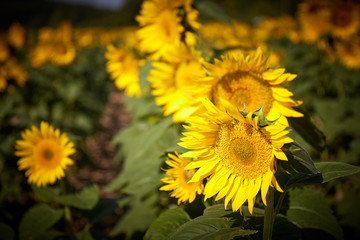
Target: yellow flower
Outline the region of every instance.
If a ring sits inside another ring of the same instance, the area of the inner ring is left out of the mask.
[[[43,44],[39,43],[41,44],[39,44],[35,46],[30,49],[29,54],[30,62],[31,66],[36,68],[40,67],[44,64],[50,60],[51,52],[52,49],[50,44],[45,43]]]
[[[344,66],[349,69],[360,69],[360,36],[358,36],[345,40],[339,40],[334,42],[335,52],[337,57]]]
[[[350,1],[342,2],[338,1],[333,7],[331,12],[330,21],[331,26],[330,27],[331,32],[333,36],[345,39],[350,37],[352,35],[356,34],[359,28],[360,22],[360,14],[358,5]]]
[[[159,59],[162,57],[166,57],[167,53],[175,47],[179,46],[181,39],[181,33],[185,30],[181,24],[181,17],[178,16],[177,10],[164,10],[157,16],[152,24],[147,25],[143,27],[137,31],[137,36],[140,42],[139,44],[139,48],[141,52],[153,54],[153,59]]]
[[[62,66],[71,64],[74,60],[76,56],[76,51],[75,47],[71,42],[61,41],[55,41],[51,44],[51,48],[50,59],[53,64],[58,66]]]
[[[7,75],[6,71],[3,66],[0,66],[0,92],[4,92],[6,89],[8,85],[7,80]]]
[[[16,48],[21,48],[24,46],[26,34],[25,30],[21,25],[21,24],[17,22],[13,22],[9,28],[8,33],[8,40],[10,45]]]
[[[164,115],[167,116],[174,113],[173,118],[175,122],[183,121],[196,110],[197,106],[195,106],[200,104],[196,98],[192,95],[194,82],[198,79],[206,75],[201,63],[203,59],[195,53],[195,50],[188,50],[183,44],[182,46],[169,53],[168,57],[173,60],[170,62],[153,62],[152,64],[154,68],[149,73],[148,79],[151,84],[153,89],[152,93],[155,97],[157,105],[163,106]]]
[[[166,185],[162,186],[159,190],[166,191],[171,191],[170,196],[178,199],[178,204],[182,203],[190,203],[194,201],[197,195],[202,194],[204,187],[201,180],[196,182],[188,183],[188,182],[193,176],[196,171],[192,169],[188,170],[184,168],[190,163],[190,159],[179,157],[179,154],[175,152],[175,155],[171,154],[168,155],[169,158],[164,162],[172,168],[165,169],[167,177],[161,179]]]
[[[263,110],[266,117],[271,120],[279,119],[281,123],[288,125],[286,117],[302,117],[303,115],[292,108],[299,105],[303,102],[291,99],[293,93],[280,85],[280,84],[292,81],[297,76],[294,74],[286,73],[284,68],[269,69],[272,63],[268,61],[268,58],[264,58],[259,47],[258,50],[249,53],[249,55],[243,55],[240,51],[230,56],[223,56],[221,61],[216,59],[214,64],[207,63],[205,66],[211,75],[193,83],[199,97],[208,97],[216,106],[220,107],[220,99],[223,98],[229,101],[235,105],[241,108],[245,107],[247,112],[254,111],[264,105]]]
[[[5,41],[0,40],[0,63],[5,62],[10,56],[10,50],[8,46]],[[1,35],[0,38],[2,37]]]
[[[21,132],[22,140],[17,140],[15,146],[16,150],[15,155],[21,158],[20,159],[17,164],[19,170],[26,170],[25,174],[28,178],[28,184],[33,183],[39,186],[45,186],[48,184],[53,184],[58,179],[60,179],[66,175],[64,171],[68,166],[73,164],[73,160],[68,157],[75,153],[74,145],[69,140],[66,134],[64,133],[60,135],[59,129],[55,130],[52,126],[45,122],[41,122],[40,129],[35,126],[32,126],[31,130],[26,129],[22,134]]]
[[[9,78],[10,78],[14,79],[19,86],[24,86],[28,78],[28,74],[21,64],[20,65],[16,59],[16,58],[13,57],[6,61],[6,62],[4,66],[7,72],[8,79]]]
[[[141,92],[138,73],[139,68],[144,62],[136,57],[134,53],[130,51],[119,48],[114,47],[113,45],[109,45],[105,54],[107,60],[106,67],[107,72],[110,74],[111,79],[115,81],[116,87],[120,90],[125,90],[126,95],[131,96],[140,96]]]
[[[201,26],[201,25],[198,21],[199,10],[198,12],[196,9],[192,8],[192,4],[193,0],[184,0],[184,7],[186,15],[186,21],[193,29],[198,30]]]
[[[154,23],[156,19],[163,11],[168,10],[173,10],[180,6],[181,2],[180,1],[168,0],[147,0],[142,3],[140,11],[140,14],[135,17],[136,21],[138,22],[140,26],[143,26]]]
[[[329,29],[329,23],[330,11],[329,2],[326,0],[309,0],[299,4],[297,13],[301,28],[301,32],[303,40],[309,43],[313,43],[317,41],[321,35],[325,34]]]
[[[78,29],[74,34],[75,42],[77,47],[80,49],[82,48],[91,46],[94,42],[94,33],[92,30],[88,29]]]
[[[262,200],[266,206],[266,195],[270,186],[282,191],[276,180],[274,175],[277,159],[287,161],[287,157],[281,149],[284,144],[294,141],[285,135],[289,132],[284,130],[286,126],[277,123],[260,128],[258,125],[259,117],[253,117],[251,112],[244,117],[237,107],[234,106],[225,100],[221,101],[226,110],[221,110],[214,105],[210,100],[206,99],[202,101],[207,111],[200,115],[189,118],[188,123],[192,126],[184,126],[190,132],[185,132],[180,145],[191,150],[181,155],[181,157],[197,158],[187,165],[186,169],[198,169],[190,181],[191,182],[197,182],[208,177],[204,190],[205,200],[217,194],[215,201],[225,197],[225,208],[232,200],[232,211],[238,211],[247,199],[250,213],[253,212],[254,203],[257,193],[261,191]]]

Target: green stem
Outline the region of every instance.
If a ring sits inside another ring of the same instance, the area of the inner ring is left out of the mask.
[[[66,205],[64,205],[64,215],[66,226],[70,234],[70,238],[72,239],[76,239],[75,235],[72,229],[72,217],[70,207]],[[62,194],[65,195],[66,195],[66,187],[65,182],[64,180],[60,180],[60,189]]]
[[[282,204],[283,201],[286,194],[286,190],[283,191],[285,192],[280,193],[279,200],[278,198],[277,204],[275,210],[275,218],[277,215],[280,211]]]
[[[272,234],[275,217],[274,206],[274,189],[270,187],[266,198],[267,205],[265,207],[264,225],[263,228],[263,240],[271,240],[272,238]]]

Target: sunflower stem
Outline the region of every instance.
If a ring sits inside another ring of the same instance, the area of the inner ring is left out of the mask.
[[[66,205],[64,205],[64,215],[66,226],[67,230],[68,229],[70,236],[71,239],[76,239],[75,236],[75,235],[72,229],[72,217],[70,209],[70,207]],[[64,180],[60,180],[60,189],[62,194],[65,195],[66,195],[66,184]]]
[[[266,198],[267,205],[265,207],[264,225],[263,228],[263,240],[271,240],[272,238],[273,227],[276,214],[274,207],[274,189],[270,187]]]

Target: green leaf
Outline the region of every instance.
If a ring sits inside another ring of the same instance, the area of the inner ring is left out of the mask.
[[[319,173],[313,175],[309,175],[301,173],[294,173],[290,174],[283,172],[277,171],[275,174],[276,179],[280,186],[283,190],[286,190],[292,187],[304,185],[308,185],[317,184],[321,183],[323,179],[321,174]]]
[[[308,114],[301,111],[304,115],[303,117],[299,118],[288,118],[289,123],[292,128],[306,141],[317,150],[320,151],[324,150],[326,145],[326,138],[323,132],[313,123]],[[298,108],[296,110],[300,112]]]
[[[79,193],[66,195],[61,195],[57,198],[57,202],[66,205],[81,209],[91,209],[95,206],[99,199],[99,189],[97,185],[93,184],[94,185],[87,186],[81,189]]]
[[[317,229],[322,230],[331,234],[337,239],[343,239],[343,235],[342,230],[338,224],[335,217],[332,215],[332,211],[328,203],[324,197],[320,192],[307,188],[297,188],[289,191],[290,197],[289,208],[286,215],[291,221],[302,228],[306,228]]]
[[[34,184],[32,187],[35,193],[39,198],[41,200],[45,202],[56,202],[65,205],[70,206],[81,209],[91,209],[95,206],[99,199],[99,190],[97,185],[93,184],[94,185],[87,186],[83,188],[78,192],[74,194],[60,195],[60,192],[58,188],[44,187],[36,187]]]
[[[230,218],[208,217],[201,216],[183,224],[176,232],[174,232],[169,238],[169,240],[193,240],[221,239],[225,239],[223,240],[231,239],[236,236],[248,236],[253,234],[258,231],[252,230],[246,230],[239,227],[233,228],[235,229],[230,228],[233,222]]]
[[[173,208],[175,209],[170,209],[164,212],[155,220],[147,231],[144,237],[144,240],[167,240],[171,234],[172,234],[182,225],[190,220],[190,218],[188,214],[181,208]]]
[[[301,240],[302,238],[301,233],[301,229],[282,214],[278,214],[276,217],[274,224],[273,233],[272,238],[278,240]]]
[[[93,236],[92,235],[87,227],[84,227],[86,228],[76,234],[76,239],[79,240],[94,240]]]
[[[295,142],[287,144],[285,144],[282,149],[286,155],[288,159],[288,161],[278,161],[285,164],[282,164],[282,166],[285,167],[285,170],[298,172],[306,174],[316,174],[319,172],[316,168],[312,159],[305,149]]]
[[[153,194],[147,199],[139,199],[133,198],[131,202],[131,206],[130,207],[116,224],[113,228],[110,233],[111,236],[115,236],[125,232],[127,239],[130,239],[133,233],[137,231],[145,231],[156,218],[158,214],[157,210],[158,210],[155,206],[158,201],[158,195]]]
[[[3,223],[0,223],[0,240],[13,240],[15,235],[15,234],[12,228],[9,226]]]
[[[85,212],[84,215],[89,221],[89,223],[93,225],[98,222],[100,221],[107,216],[111,215],[115,210],[119,207],[117,203],[114,199],[100,199],[94,208],[90,210]]]
[[[212,1],[206,0],[202,0],[204,1],[196,1],[194,2],[195,6],[199,11],[202,14],[207,15],[207,16],[218,20],[226,23],[230,25],[232,25],[232,22],[230,18],[226,13],[219,5]]]
[[[144,65],[140,67],[139,72],[138,70],[139,78],[139,82],[140,88],[142,91],[146,88],[150,86],[150,82],[147,79],[149,71],[153,68],[151,61],[146,61]]]
[[[205,240],[211,239],[216,240],[228,240],[233,239],[236,237],[246,237],[257,233],[257,230],[254,230],[244,229],[241,227],[233,227],[235,228],[225,229],[221,229],[217,231],[208,233],[201,236],[198,238],[196,238],[194,239]]]
[[[360,167],[340,162],[318,162],[316,163],[315,164],[316,168],[322,173],[323,179],[323,183],[330,181],[334,179],[344,177],[355,174],[360,172]]]
[[[308,153],[298,144],[294,142],[295,143],[285,144],[282,149],[286,155],[289,161],[278,161],[278,166],[280,170],[275,173],[275,176],[278,182],[282,189],[288,189],[292,187],[300,185],[313,184],[317,184],[322,182],[322,175],[318,171],[315,166],[313,161]]]
[[[63,210],[59,209],[60,210],[55,210],[51,208],[45,204],[39,204],[29,209],[29,211],[25,213],[20,223],[19,230],[19,236],[20,240],[27,240],[31,238],[35,238],[46,232],[46,230],[52,226],[57,222],[58,222],[63,215]]]

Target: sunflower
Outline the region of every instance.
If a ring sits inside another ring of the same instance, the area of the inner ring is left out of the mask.
[[[250,112],[244,117],[242,113],[235,106],[223,99],[221,103],[225,106],[226,110],[222,110],[216,107],[209,99],[204,99],[203,103],[206,110],[202,114],[189,118],[188,123],[192,126],[184,126],[189,132],[183,133],[185,136],[179,144],[183,147],[191,150],[181,155],[181,157],[197,158],[187,165],[185,169],[189,170],[194,169],[198,169],[189,182],[197,182],[208,177],[204,190],[205,200],[217,194],[215,201],[225,197],[225,208],[232,200],[232,209],[235,213],[241,207],[247,199],[250,213],[253,212],[254,203],[257,193],[261,190],[262,200],[266,206],[266,197],[269,187],[273,187],[279,191],[282,191],[276,180],[274,175],[277,159],[287,161],[287,157],[281,149],[284,144],[294,141],[285,135],[289,132],[284,130],[287,127],[281,124],[267,125],[259,127],[259,117],[254,115]]]
[[[19,86],[24,86],[28,78],[28,74],[22,65],[19,64],[16,58],[12,57],[9,59],[8,59],[4,65],[5,69],[6,69],[8,78],[10,79],[14,79]]]
[[[178,199],[178,206],[181,202],[186,203],[190,203],[194,201],[197,195],[203,194],[204,187],[201,180],[196,182],[188,183],[188,182],[193,176],[196,171],[192,169],[188,170],[184,168],[190,163],[190,160],[186,158],[181,158],[178,153],[175,152],[175,155],[171,154],[168,155],[169,158],[164,162],[171,168],[165,170],[167,177],[161,179],[166,185],[162,186],[159,190],[166,191],[171,191],[170,196]]]
[[[116,87],[121,90],[125,89],[125,93],[129,96],[139,96],[141,93],[141,88],[140,90],[138,71],[140,66],[143,65],[143,61],[137,58],[133,52],[124,49],[118,48],[112,45],[109,45],[105,54],[107,61],[106,65],[106,69],[110,76],[115,82]]]
[[[173,118],[175,122],[183,121],[197,109],[196,105],[199,105],[198,101],[191,92],[196,92],[192,89],[195,81],[200,78],[205,76],[205,72],[202,66],[202,58],[196,53],[194,49],[187,49],[184,44],[180,47],[170,52],[168,56],[173,60],[170,62],[153,62],[154,69],[150,70],[148,79],[151,84],[153,89],[152,93],[155,97],[157,105],[163,106],[164,115],[167,116],[174,113]]]
[[[302,37],[304,41],[309,43],[313,43],[317,41],[321,35],[325,34],[329,30],[330,24],[329,26],[330,8],[328,0],[309,0],[299,4],[297,14],[300,24],[301,29]]]
[[[271,63],[267,58],[263,57],[262,51],[258,47],[257,51],[250,52],[249,55],[244,55],[239,51],[235,54],[223,56],[221,61],[216,59],[214,64],[207,63],[205,66],[211,75],[206,77],[195,82],[196,86],[193,88],[197,90],[198,97],[208,97],[216,106],[220,107],[220,99],[223,98],[238,106],[245,107],[248,112],[257,110],[263,105],[263,109],[265,116],[271,120],[279,119],[281,123],[288,125],[286,117],[302,117],[303,115],[292,108],[299,105],[303,102],[289,98],[294,94],[279,84],[292,81],[297,75],[284,72],[285,68],[279,68],[269,69]]]
[[[3,66],[0,65],[0,93],[5,91],[6,90],[8,85],[7,80],[7,73]]]
[[[140,26],[143,26],[154,23],[156,20],[157,16],[166,10],[173,10],[181,6],[181,1],[167,0],[147,0],[142,3],[140,11],[140,14],[135,17],[136,21],[138,22]]]
[[[36,68],[40,67],[50,60],[51,52],[52,49],[50,44],[45,44],[38,44],[32,47],[29,51],[29,55],[30,63],[32,67]]]
[[[159,59],[166,56],[169,51],[173,48],[179,46],[181,39],[181,35],[185,28],[181,24],[181,17],[178,16],[178,10],[164,10],[155,18],[153,23],[143,27],[137,31],[137,36],[140,42],[139,44],[139,48],[141,52],[153,54],[153,59]]]
[[[0,40],[0,58],[0,63],[5,62],[10,56],[10,50],[6,42],[2,40]],[[0,39],[1,39],[2,36],[0,34]]]
[[[15,155],[21,158],[20,159],[17,164],[19,170],[26,170],[25,174],[28,178],[28,184],[33,183],[40,187],[55,183],[56,180],[66,176],[64,171],[68,165],[73,165],[73,161],[68,157],[75,153],[74,145],[69,140],[66,134],[64,133],[60,135],[59,129],[55,129],[46,122],[41,122],[40,129],[33,125],[30,131],[28,129],[21,133],[22,139],[17,141],[15,146],[16,150]]]
[[[9,28],[8,33],[8,40],[10,45],[16,48],[21,48],[24,46],[25,42],[26,32],[24,28],[20,23],[16,22],[13,22]]]
[[[360,23],[359,8],[356,4],[350,1],[342,2],[338,1],[333,7],[331,12],[330,21],[331,26],[330,27],[332,35],[335,37],[344,38],[342,39],[348,38],[353,35],[358,31]]]
[[[334,42],[334,44],[335,52],[337,57],[344,66],[349,69],[360,69],[360,36],[357,36],[347,40],[339,40]]]
[[[53,64],[58,66],[62,66],[71,64],[74,60],[76,56],[76,51],[75,47],[72,42],[66,41],[54,41],[51,45],[51,50],[50,59]]]

